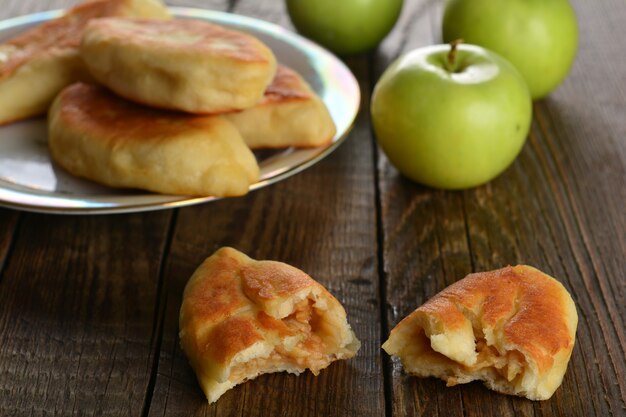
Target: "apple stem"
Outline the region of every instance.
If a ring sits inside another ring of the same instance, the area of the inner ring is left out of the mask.
[[[454,68],[455,64],[456,57],[457,47],[459,44],[463,43],[463,39],[459,38],[460,39],[455,39],[454,41],[450,42],[450,51],[448,54],[448,65],[451,70]]]

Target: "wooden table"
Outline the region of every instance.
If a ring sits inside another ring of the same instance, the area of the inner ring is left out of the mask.
[[[626,36],[626,4],[623,0],[573,1],[579,17],[581,40],[576,63],[567,81],[546,99],[535,103],[531,133],[521,155],[505,173],[485,186],[461,192],[436,191],[402,179],[375,144],[368,115],[370,92],[383,69],[401,52],[440,41],[441,1],[407,0],[400,21],[375,53],[346,60],[359,80],[363,95],[362,108],[351,136],[334,154],[301,174],[248,196],[180,209],[134,214],[86,216],[41,215],[0,208],[0,416],[52,415],[167,416],[207,415],[223,416],[624,416],[626,396],[625,313],[626,247],[626,55],[622,41]],[[313,275],[343,302],[362,346],[357,358],[332,365],[319,376],[264,375],[227,393],[217,404],[209,407],[179,346],[177,322],[182,288],[197,265],[215,249],[229,244],[259,259],[274,259],[290,263]],[[519,263],[531,264],[560,279],[571,292],[580,316],[576,346],[562,386],[549,401],[537,402],[493,393],[477,383],[447,388],[440,380],[411,378],[379,348],[393,326],[426,299],[472,271],[481,271]],[[210,8],[257,17],[291,27],[282,0],[180,0],[169,4]],[[0,18],[71,5],[70,0],[3,0]]]

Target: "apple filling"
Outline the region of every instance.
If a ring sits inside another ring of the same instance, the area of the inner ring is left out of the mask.
[[[293,313],[280,321],[286,328],[290,336],[282,337],[268,357],[258,357],[238,364],[231,369],[229,380],[236,383],[263,373],[283,371],[300,371],[306,367],[317,375],[319,371],[329,365],[334,358],[333,352],[334,346],[332,334],[325,334],[321,313],[314,306],[314,300],[304,299],[295,305]],[[294,346],[294,337],[297,341]]]
[[[446,380],[448,387],[461,383],[466,383],[476,379],[517,385],[525,370],[526,362],[524,357],[519,351],[508,351],[502,354],[494,346],[488,345],[481,332],[474,329],[475,339],[475,348],[477,359],[474,365],[468,366],[456,361],[441,353],[436,351],[431,347],[431,343],[423,328],[420,328],[407,339],[406,349],[403,353],[413,364],[413,370],[423,376],[437,376]]]
[[[487,373],[493,377],[506,379],[506,381],[511,382],[521,375],[525,367],[525,360],[523,355],[517,351],[507,351],[503,356],[495,347],[487,345],[485,338],[478,338],[476,342],[476,351],[478,355],[476,364],[471,367],[467,368],[470,372]]]

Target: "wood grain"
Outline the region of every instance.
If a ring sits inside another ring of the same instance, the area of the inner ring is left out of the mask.
[[[143,407],[152,365],[155,338],[153,324],[159,279],[159,270],[171,212],[162,212],[146,215],[89,217],[64,217],[28,214],[24,215],[0,283],[0,378],[0,416],[45,415],[52,409],[63,415],[78,414],[139,415]]]
[[[582,34],[576,63],[567,81],[546,99],[536,103],[529,139],[518,159],[504,174],[485,186],[459,192],[438,191],[417,185],[400,176],[376,146],[368,115],[370,91],[386,66],[401,53],[440,41],[441,0],[406,1],[399,23],[374,53],[345,60],[361,83],[362,106],[355,128],[346,142],[328,158],[299,175],[244,197],[176,210],[139,214],[83,217],[40,215],[0,208],[0,416],[55,415],[166,416],[503,416],[622,416],[626,411],[626,209],[626,120],[626,57],[618,40],[626,37],[626,3],[620,0],[597,2],[574,1]],[[472,271],[481,271],[518,263],[532,264],[560,279],[571,293],[579,311],[578,340],[562,386],[549,401],[537,402],[493,393],[477,383],[448,388],[439,380],[408,377],[398,362],[379,350],[391,327],[434,294]],[[318,376],[273,374],[240,385],[209,407],[178,343],[178,315],[183,287],[198,264],[220,246],[231,245],[256,258],[280,260],[299,267],[324,284],[345,305],[349,320],[364,345],[356,358],[331,365]],[[270,21],[292,30],[283,0],[169,0],[170,5],[224,10]],[[72,0],[6,0],[0,10],[0,19],[72,5]]]
[[[0,208],[0,273],[3,269],[4,262],[9,253],[12,246],[13,238],[16,229],[21,215],[15,211]],[[0,283],[2,279],[2,274],[0,274]]]

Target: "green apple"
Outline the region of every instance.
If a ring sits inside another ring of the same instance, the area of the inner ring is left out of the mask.
[[[479,45],[496,52],[514,64],[527,81],[533,99],[542,98],[555,89],[566,77],[570,70],[575,58],[578,42],[578,31],[575,13],[568,0],[449,0],[445,8],[443,22],[443,40],[448,42],[461,37],[467,43]]]
[[[389,32],[393,27],[401,11],[403,0],[287,0],[287,9],[292,22],[300,33],[339,54],[355,54],[364,52],[375,47]]]
[[[530,128],[532,101],[525,81],[513,65],[498,55],[479,46],[467,45],[437,45],[414,50],[400,57],[387,68],[375,86],[371,102],[371,116],[377,140],[390,161],[405,176],[417,182],[433,187],[447,189],[461,189],[476,186],[491,180],[507,168],[520,152]]]

